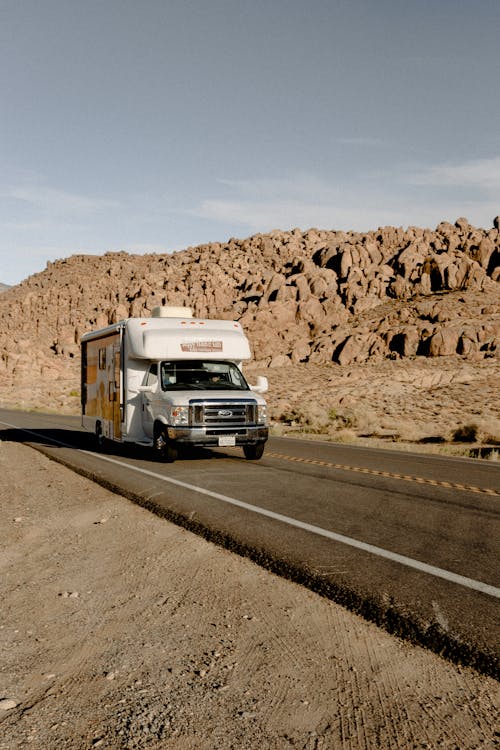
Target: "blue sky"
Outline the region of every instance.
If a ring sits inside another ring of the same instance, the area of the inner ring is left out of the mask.
[[[373,229],[386,224],[430,226],[465,215],[475,225],[489,227],[500,212],[500,2],[493,0],[195,0],[0,0],[0,281],[13,284],[44,268],[47,261],[82,252],[100,254],[112,250],[163,252],[278,228]]]

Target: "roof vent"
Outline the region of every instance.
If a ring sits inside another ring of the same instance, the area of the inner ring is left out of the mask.
[[[192,309],[188,307],[176,306],[160,306],[152,308],[151,317],[156,318],[192,318]]]

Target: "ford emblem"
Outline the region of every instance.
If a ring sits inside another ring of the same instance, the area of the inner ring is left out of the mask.
[[[218,416],[223,417],[228,417],[233,416],[233,412],[229,410],[219,410],[218,412]]]

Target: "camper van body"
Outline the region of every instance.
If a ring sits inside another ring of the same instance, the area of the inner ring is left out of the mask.
[[[82,356],[82,426],[95,434],[100,443],[104,440],[153,446],[157,452],[172,459],[181,445],[204,446],[243,446],[246,458],[260,458],[268,435],[266,403],[260,394],[267,389],[267,380],[259,377],[257,386],[249,386],[242,373],[242,364],[251,358],[249,343],[239,323],[234,321],[188,318],[189,309],[158,308],[152,318],[131,318],[84,335],[81,340]]]

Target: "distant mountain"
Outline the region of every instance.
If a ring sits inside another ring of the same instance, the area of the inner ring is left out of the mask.
[[[8,290],[10,287],[11,286],[1,283],[0,284],[0,293],[1,293]]]

